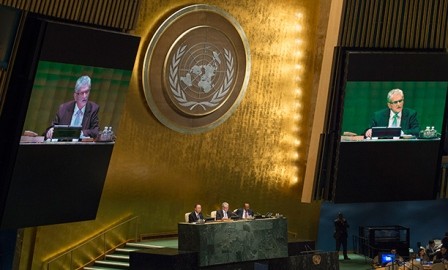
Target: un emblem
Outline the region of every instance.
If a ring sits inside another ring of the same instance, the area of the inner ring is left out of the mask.
[[[320,265],[322,258],[319,254],[316,254],[312,256],[312,260],[314,265]]]
[[[226,101],[231,92],[235,75],[233,53],[228,49],[219,47],[211,43],[204,43],[194,44],[195,39],[193,37],[190,47],[181,43],[170,58],[172,59],[169,68],[169,72],[168,81],[170,90],[169,95],[173,103],[178,109],[184,113],[194,115],[204,115],[214,112],[220,105]]]
[[[248,83],[250,71],[250,56],[248,43],[243,31],[235,19],[223,11],[215,7],[207,5],[194,5],[182,9],[176,12],[163,22],[151,40],[145,56],[142,79],[145,97],[152,112],[161,123],[174,130],[184,133],[197,133],[209,130],[224,122],[233,112],[242,100]]]

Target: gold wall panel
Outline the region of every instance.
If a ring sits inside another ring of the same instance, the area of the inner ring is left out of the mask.
[[[278,212],[288,217],[288,230],[295,233],[302,239],[316,239],[320,207],[320,203],[300,204],[309,140],[310,112],[314,112],[313,106],[315,77],[320,68],[320,62],[316,61],[324,43],[316,37],[324,31],[318,27],[321,17],[320,10],[329,11],[328,7],[321,9],[320,3],[327,5],[330,1],[305,0],[301,1],[273,1],[269,0],[245,1],[198,1],[194,3],[215,5],[229,13],[241,24],[249,40],[252,62],[251,78],[244,98],[234,113],[227,121],[211,131],[194,135],[175,132],[158,122],[146,104],[141,84],[141,71],[144,54],[152,34],[163,19],[176,9],[193,3],[186,1],[163,0],[157,1],[141,1],[139,17],[132,34],[143,36],[129,90],[96,220],[39,227],[35,234],[25,233],[22,252],[21,269],[31,264],[33,269],[40,269],[42,262],[94,235],[111,224],[130,215],[140,216],[140,233],[159,233],[176,231],[178,222],[183,220],[185,212],[191,212],[196,202],[201,203],[205,213],[218,209],[222,201],[229,201],[231,209],[239,207],[246,201],[250,202],[253,209],[259,213]]]

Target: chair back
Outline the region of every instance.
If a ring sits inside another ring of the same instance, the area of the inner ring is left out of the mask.
[[[188,224],[189,220],[189,216],[190,212],[186,213],[185,214],[185,222],[187,222]]]
[[[212,211],[210,215],[212,218],[216,218],[216,212],[218,211]]]

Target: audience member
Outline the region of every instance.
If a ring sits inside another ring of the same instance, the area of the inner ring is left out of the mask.
[[[426,248],[426,253],[429,258],[429,260],[433,260],[435,253],[436,255],[437,250],[435,246],[435,244],[434,240],[430,240],[429,239],[428,244]]]
[[[372,265],[375,268],[384,266],[392,264],[392,262],[386,263],[385,263],[380,260],[382,253],[386,253],[388,252],[380,251],[379,251],[377,255],[373,258]],[[400,263],[404,262],[404,259],[397,253],[396,249],[392,249],[389,253],[395,255],[395,261],[394,259],[393,263]]]
[[[445,232],[445,234],[444,239],[443,237],[441,241],[443,246],[448,247],[448,232]]]
[[[448,263],[448,256],[447,249],[448,247],[444,245],[443,244],[439,251],[438,250],[434,256],[433,263]]]
[[[418,260],[419,258],[421,262],[422,261],[426,262],[431,260],[430,259],[428,255],[426,253],[426,249],[424,247],[420,247],[416,257]]]
[[[396,249],[392,249],[391,251],[392,252],[390,253],[395,255],[395,261],[398,262],[402,262],[404,261],[403,257],[401,257],[398,253]]]
[[[375,255],[372,261],[372,267],[375,268],[382,266],[380,264],[380,252],[378,252],[376,256]]]

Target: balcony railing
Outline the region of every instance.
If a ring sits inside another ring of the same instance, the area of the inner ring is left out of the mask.
[[[85,266],[101,258],[118,247],[128,242],[139,240],[139,217],[132,217],[110,227],[88,239],[85,241],[47,261],[43,265],[43,269],[50,270],[68,270],[81,269]]]

